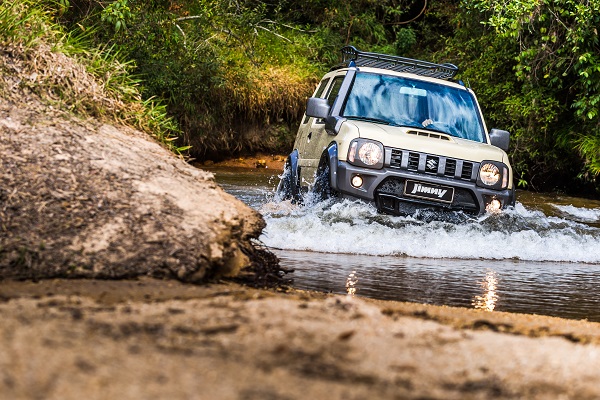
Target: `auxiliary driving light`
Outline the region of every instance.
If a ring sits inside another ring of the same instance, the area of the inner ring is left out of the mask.
[[[352,187],[359,188],[363,185],[363,180],[361,176],[359,175],[354,175],[351,180]]]
[[[500,211],[502,205],[500,201],[498,199],[494,199],[489,203],[488,203],[486,207],[486,211],[490,213],[495,213]]]

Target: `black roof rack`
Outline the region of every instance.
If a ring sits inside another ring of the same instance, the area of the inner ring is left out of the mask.
[[[337,69],[350,66],[379,68],[392,70],[398,72],[403,72],[417,74],[423,76],[444,79],[449,79],[455,76],[458,71],[458,67],[449,63],[439,64],[397,56],[359,51],[353,46],[346,46],[341,49],[342,53],[342,64],[331,69]]]

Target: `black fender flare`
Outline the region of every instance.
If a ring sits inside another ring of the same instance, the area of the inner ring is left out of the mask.
[[[290,169],[289,174],[290,172],[290,193],[291,197],[294,201],[298,201],[300,198],[300,177],[298,173],[298,164],[299,154],[297,149],[294,149],[289,155],[287,159],[287,163],[289,163]]]
[[[337,179],[338,155],[338,147],[336,142],[332,142],[327,148],[328,158],[329,156],[330,172],[330,184],[332,189],[336,191],[338,190]]]
[[[516,204],[516,188],[513,186],[511,193],[511,197],[508,206],[512,206],[513,208]]]
[[[295,149],[289,154],[288,159],[290,163],[290,168],[291,168],[290,172],[292,180],[297,186],[299,182],[298,169],[298,160],[299,156],[298,151],[299,150]]]
[[[317,172],[317,174],[325,168],[325,163],[329,163],[330,177],[330,188],[336,191],[338,190],[337,179],[338,153],[338,148],[337,143],[334,141],[328,145],[321,158]]]

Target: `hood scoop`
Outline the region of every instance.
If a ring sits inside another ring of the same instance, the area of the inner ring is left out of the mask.
[[[419,136],[448,141],[451,141],[450,137],[446,135],[432,132],[411,130],[406,132],[407,134]]]

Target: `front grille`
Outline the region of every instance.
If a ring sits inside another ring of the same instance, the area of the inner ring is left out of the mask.
[[[456,166],[456,160],[451,159],[447,159],[446,162],[446,166],[444,171],[444,175],[446,176],[453,177],[455,176]]]
[[[473,164],[468,162],[463,162],[463,167],[461,173],[461,178],[466,180],[470,180],[472,176],[473,168]]]
[[[376,202],[380,210],[386,212],[396,214],[411,214],[411,210],[424,209],[443,209],[457,211],[463,211],[469,213],[478,213],[479,209],[477,201],[472,192],[468,189],[455,187],[453,200],[451,204],[447,204],[431,201],[424,199],[417,199],[404,195],[404,188],[405,182],[404,178],[388,177],[380,184],[375,191]]]
[[[401,150],[393,149],[391,151],[392,156],[391,157],[390,163],[390,167],[395,168],[401,168],[402,154]]]
[[[407,169],[413,171],[418,171],[420,157],[418,153],[409,153],[408,158],[408,164]]]
[[[476,175],[473,173],[479,169],[479,163],[464,160],[460,160],[437,155],[410,151],[392,148],[387,150],[392,152],[389,163],[390,168],[402,169],[414,172],[418,172],[443,176],[450,178],[471,181],[476,181]]]

